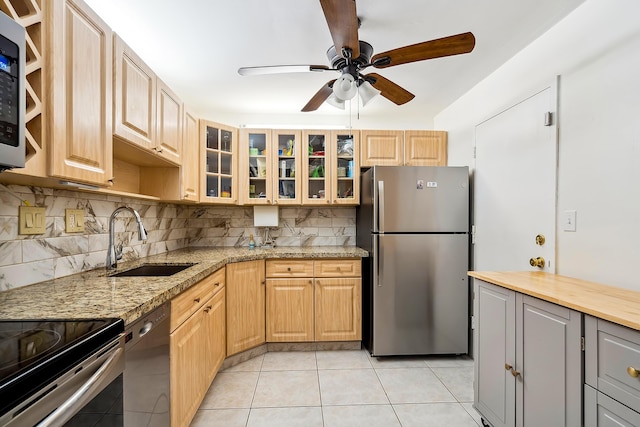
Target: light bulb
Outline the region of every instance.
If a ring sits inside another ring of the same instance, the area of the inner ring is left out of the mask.
[[[336,97],[344,101],[350,99],[354,97],[357,91],[357,87],[354,83],[354,78],[349,74],[344,74],[336,80],[333,86],[333,91]]]

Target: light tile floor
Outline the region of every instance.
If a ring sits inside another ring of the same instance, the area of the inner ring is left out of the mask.
[[[291,426],[310,427],[414,427],[444,426],[451,427],[476,427],[481,425],[480,417],[472,407],[473,395],[473,361],[466,357],[415,357],[373,358],[363,351],[348,351],[270,352],[218,373],[190,427],[287,427]]]

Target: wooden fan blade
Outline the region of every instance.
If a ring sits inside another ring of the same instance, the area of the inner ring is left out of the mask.
[[[416,96],[395,83],[376,73],[371,73],[364,76],[365,80],[369,81],[373,87],[381,91],[381,95],[398,105],[402,105],[412,100]]]
[[[402,64],[430,59],[468,53],[472,51],[475,45],[475,36],[470,32],[460,34],[406,46],[374,55],[371,61],[374,67],[379,68],[385,68]]]
[[[309,72],[330,70],[329,67],[322,65],[284,65],[280,66],[269,66],[247,67],[238,68],[238,73],[243,76],[254,75],[289,73]]]
[[[352,52],[352,58],[356,58],[360,56],[360,51],[358,35],[358,20],[355,0],[320,0],[321,5],[331,34],[334,45],[338,54],[342,56],[342,48],[349,48]]]
[[[325,84],[311,99],[303,108],[301,111],[304,112],[308,112],[317,110],[333,92],[332,88],[334,83],[337,79],[333,79]]]

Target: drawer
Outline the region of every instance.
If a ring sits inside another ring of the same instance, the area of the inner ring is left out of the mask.
[[[220,269],[183,292],[171,300],[170,330],[173,331],[203,305],[221,289],[225,286],[225,268]]]
[[[603,393],[636,411],[640,412],[640,332],[600,319],[590,318],[585,320],[585,381]]]
[[[634,411],[585,384],[584,389],[584,426],[590,426],[611,427],[616,426],[633,427],[640,426],[640,413]]]
[[[311,277],[313,277],[313,260],[297,260],[280,259],[276,260],[266,260],[266,277],[271,278]]]
[[[316,260],[314,267],[314,277],[361,277],[361,259],[331,259],[329,260]]]

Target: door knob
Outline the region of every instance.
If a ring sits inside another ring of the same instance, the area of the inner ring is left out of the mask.
[[[541,269],[544,268],[545,264],[545,261],[543,257],[538,257],[534,258],[531,258],[529,262],[532,267],[537,267]]]
[[[546,239],[545,239],[544,235],[538,234],[535,239],[536,244],[540,246],[544,245]]]

